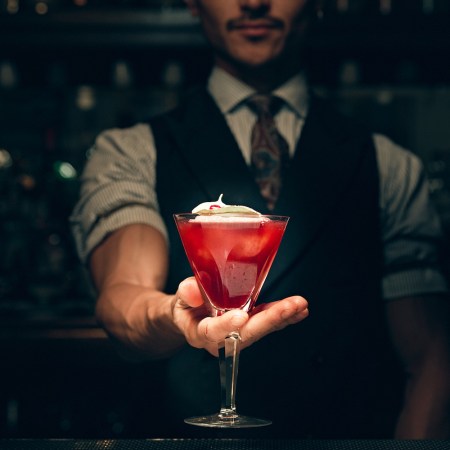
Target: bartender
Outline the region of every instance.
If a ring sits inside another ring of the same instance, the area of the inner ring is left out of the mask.
[[[382,135],[376,135],[338,112],[308,89],[301,51],[311,22],[322,15],[320,0],[185,0],[192,14],[199,18],[214,55],[214,66],[206,85],[189,92],[176,110],[126,129],[108,130],[99,135],[83,174],[80,199],[71,218],[80,256],[89,268],[98,293],[96,313],[101,324],[122,351],[139,358],[168,358],[174,435],[190,435],[185,428],[176,429],[185,416],[212,413],[218,409],[217,345],[233,330],[240,328],[243,348],[237,400],[241,411],[273,418],[270,435],[289,437],[391,437],[415,439],[449,437],[450,385],[449,304],[447,286],[438,264],[438,248],[442,235],[439,220],[428,196],[428,185],[420,159]],[[292,218],[255,311],[251,313],[233,310],[218,317],[210,317],[190,271],[171,214],[190,210],[200,202],[216,200],[222,192],[229,203],[247,205],[263,213],[288,215]]]

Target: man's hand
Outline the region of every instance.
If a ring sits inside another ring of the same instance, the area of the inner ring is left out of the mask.
[[[174,298],[173,309],[173,317],[175,323],[190,345],[197,348],[203,348],[217,357],[218,352],[218,343],[224,340],[228,334],[239,329],[242,341],[241,348],[247,347],[271,332],[283,329],[287,326],[299,322],[308,316],[308,302],[300,296],[294,296],[281,300],[269,303],[260,304],[249,313],[239,310],[232,310],[213,318],[210,309],[205,304],[195,278],[191,277],[181,282]]]

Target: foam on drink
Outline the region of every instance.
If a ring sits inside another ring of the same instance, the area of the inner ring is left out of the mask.
[[[197,214],[201,216],[216,216],[229,219],[230,218],[226,216],[234,215],[245,216],[255,216],[260,218],[261,214],[255,210],[246,206],[240,205],[227,205],[222,201],[223,195],[222,193],[219,198],[216,202],[205,202],[200,204],[193,209],[191,213]],[[241,218],[238,219],[241,221]]]

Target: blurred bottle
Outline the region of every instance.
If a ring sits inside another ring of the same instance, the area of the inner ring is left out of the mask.
[[[115,111],[114,126],[123,127],[133,126],[136,121],[134,109],[135,109],[133,93],[135,84],[135,72],[131,64],[127,61],[123,59],[119,59],[113,63],[112,72],[112,81],[113,91],[110,91],[108,97],[111,102],[110,109]],[[102,98],[104,102],[109,101],[105,98]]]
[[[435,13],[435,0],[422,0],[422,13],[427,15]]]
[[[167,110],[176,106],[178,102],[181,89],[184,83],[185,76],[183,64],[177,60],[168,60],[163,67],[161,75],[161,87],[164,94],[164,101],[163,108]]]
[[[38,15],[43,16],[48,14],[62,9],[66,6],[64,1],[60,0],[21,0],[21,8],[25,13]]]
[[[361,81],[361,66],[357,61],[353,60],[346,60],[340,65],[338,76],[339,84],[344,87],[347,87],[359,85]]]
[[[0,13],[3,12],[13,15],[18,13],[20,9],[20,7],[19,0],[0,0]]]
[[[112,75],[112,83],[115,88],[120,89],[128,89],[132,87],[134,83],[134,74],[131,65],[127,61],[123,60],[118,60],[113,64]]]
[[[80,85],[76,90],[74,100],[74,104],[72,108],[73,132],[76,133],[72,136],[75,140],[75,151],[88,148],[92,145],[94,137],[97,133],[96,127],[97,123],[96,117],[98,104],[98,96],[97,89],[89,85]]]
[[[379,2],[379,13],[384,16],[392,14],[393,10],[393,0],[378,0]]]
[[[5,60],[0,62],[0,89],[8,90],[13,89],[17,87],[19,83],[19,75],[17,67],[15,63],[9,60]]]
[[[1,148],[0,149],[0,192],[2,187],[1,181],[3,178],[5,170],[6,171],[11,168],[13,163],[11,155],[8,151],[7,149]]]
[[[39,15],[44,15],[48,13],[49,11],[49,2],[40,0],[35,3],[34,8],[35,13]]]

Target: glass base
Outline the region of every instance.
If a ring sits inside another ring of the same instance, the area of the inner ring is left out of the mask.
[[[273,423],[269,420],[256,418],[244,416],[236,414],[230,415],[224,415],[219,413],[213,415],[193,417],[185,419],[184,422],[191,425],[216,428],[246,428],[267,426]]]

